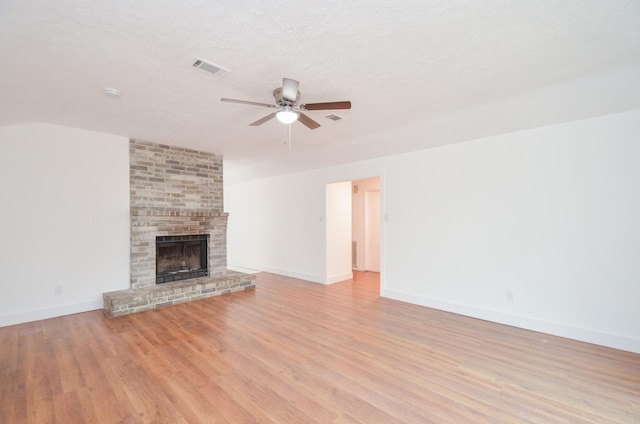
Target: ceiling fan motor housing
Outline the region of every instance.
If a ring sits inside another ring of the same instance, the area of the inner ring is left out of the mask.
[[[300,97],[300,91],[297,92],[297,94],[296,98],[294,102],[284,99],[282,92],[283,91],[281,87],[277,87],[279,88],[274,89],[273,94],[275,101],[278,106],[293,106],[297,104]]]

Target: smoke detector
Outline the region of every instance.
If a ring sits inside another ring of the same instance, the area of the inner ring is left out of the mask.
[[[114,88],[113,88],[108,87],[103,89],[103,92],[107,95],[111,97],[119,97],[120,95],[120,91]]]

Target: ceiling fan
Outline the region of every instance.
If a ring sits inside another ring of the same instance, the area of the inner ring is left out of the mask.
[[[250,126],[258,126],[274,118],[285,124],[290,124],[298,120],[304,125],[311,129],[317,128],[321,125],[302,112],[304,111],[346,109],[351,109],[351,101],[345,101],[317,103],[297,104],[300,97],[299,86],[299,82],[295,80],[284,77],[282,87],[276,88],[273,92],[275,104],[264,103],[224,98],[220,100],[226,102],[273,108],[278,110],[250,124]]]

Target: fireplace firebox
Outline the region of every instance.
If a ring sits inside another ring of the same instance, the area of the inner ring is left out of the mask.
[[[156,237],[156,284],[165,283],[193,278],[208,276],[208,247],[209,235],[182,235],[180,236],[160,236]]]

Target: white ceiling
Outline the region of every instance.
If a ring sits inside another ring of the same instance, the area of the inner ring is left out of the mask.
[[[326,1],[241,0],[229,1],[137,0],[0,0],[0,125],[28,122],[47,122],[224,154],[227,182],[234,182],[397,153],[563,121],[640,108],[640,0],[544,0],[532,1],[494,0],[382,0]],[[296,122],[292,128],[293,150],[286,149],[284,126],[274,119],[256,128],[248,124],[270,113],[271,109],[219,102],[224,97],[271,103],[273,89],[281,85],[282,76],[299,80],[303,103],[352,100],[352,111],[334,111],[345,118],[337,123],[324,118],[331,112],[307,112],[323,126],[313,131]],[[191,66],[197,56],[231,70],[224,76],[212,75]],[[108,97],[102,90],[108,86],[122,91],[119,98]]]

